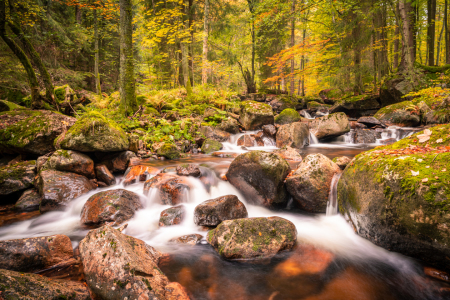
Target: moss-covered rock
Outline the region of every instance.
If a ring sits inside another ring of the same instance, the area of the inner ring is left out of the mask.
[[[351,117],[358,118],[362,116],[370,114],[374,114],[377,110],[381,108],[380,100],[378,96],[369,95],[361,95],[357,96],[348,97],[336,102],[330,109],[330,113],[342,112]]]
[[[280,127],[277,132],[276,137],[276,144],[278,148],[282,148],[287,146],[294,148],[301,149],[305,146],[309,145],[310,133],[307,124],[299,122],[294,122],[296,123],[287,124]]]
[[[211,139],[219,142],[223,142],[227,141],[230,137],[230,133],[227,132],[219,129],[220,128],[216,128],[209,126],[201,126],[199,132],[204,135],[206,139]]]
[[[162,211],[160,215],[159,223],[159,227],[162,227],[175,225],[179,224],[184,220],[186,213],[186,209],[184,205],[179,205],[177,206],[171,207]]]
[[[63,149],[80,151],[81,152],[108,152],[123,151],[129,149],[129,142],[126,133],[122,130],[118,124],[113,121],[106,118],[98,112],[89,112],[82,116],[67,132],[58,137],[55,141],[55,147],[59,146]]]
[[[231,117],[228,117],[219,124],[221,125],[218,125],[218,129],[232,134],[236,134],[240,132],[239,129],[239,122],[235,119]]]
[[[245,101],[241,103],[240,122],[246,130],[252,130],[259,129],[261,126],[274,123],[274,118],[272,108],[270,105],[254,101]]]
[[[239,200],[237,196],[233,195],[224,195],[226,196],[219,197],[215,199],[207,200],[196,206],[194,213],[194,224],[201,226],[217,226],[222,222],[226,220],[239,219],[248,217],[247,209],[243,203]]]
[[[160,156],[162,156],[168,159],[176,159],[180,158],[180,152],[175,145],[169,143],[165,143],[157,150],[157,154]]]
[[[9,166],[5,166],[0,168],[0,195],[8,195],[19,191],[24,190],[32,186],[34,178],[36,174],[36,161],[27,161],[25,162],[20,162]]]
[[[287,200],[287,194],[284,185],[284,181],[290,170],[289,164],[283,158],[276,154],[262,151],[251,151],[240,155],[234,159],[229,168],[226,177],[230,183],[238,189],[246,198],[251,203],[267,207],[277,207],[285,205]]]
[[[54,139],[64,132],[76,122],[75,118],[65,116],[61,114],[43,110],[13,110],[0,113],[0,153],[6,153],[10,154],[21,153],[36,155],[44,155],[55,150],[53,143]]]
[[[0,100],[0,112],[15,110],[26,109],[26,108],[9,101],[4,100]]]
[[[74,90],[67,84],[62,86],[57,86],[54,88],[54,92],[56,99],[59,102],[57,103],[68,102],[72,102],[78,99],[78,98]]]
[[[421,118],[420,117],[420,108],[411,101],[404,101],[399,103],[393,104],[382,108],[373,116],[379,120],[383,123],[389,126],[393,125],[400,126],[412,127],[420,125]]]
[[[334,113],[329,115],[328,115],[312,120],[309,124],[310,128],[310,132],[315,135],[319,139],[324,139],[339,136],[344,134],[350,131],[350,124],[347,117],[344,113]]]
[[[430,128],[431,134],[430,139],[426,140],[429,132],[420,132],[391,145],[378,148],[359,154],[345,170],[338,184],[338,192],[339,210],[354,226],[359,234],[384,248],[418,258],[445,269],[450,269],[450,263],[446,257],[450,257],[450,187],[449,181],[450,159],[450,154],[446,148],[450,145],[449,124]]]
[[[84,154],[75,151],[69,150],[57,150],[52,154],[44,165],[42,169],[51,169],[59,171],[71,172],[79,174],[85,176],[89,178],[95,178],[94,167],[94,163],[92,159],[88,156]]]
[[[314,213],[326,213],[327,202],[333,176],[340,171],[340,167],[321,153],[308,155],[299,165],[294,174],[286,179],[286,186],[288,191],[297,203],[303,210]]]
[[[222,257],[229,259],[265,259],[273,257],[280,251],[292,249],[296,243],[297,237],[297,232],[294,224],[288,220],[278,217],[270,217],[268,218],[255,218],[228,220],[221,223],[216,229],[212,230],[208,233],[207,240],[216,250]]]
[[[307,104],[307,109],[312,110],[325,109],[329,109],[333,106],[325,104],[317,102],[318,101],[309,101]]]
[[[275,124],[283,125],[301,121],[301,117],[299,113],[294,109],[289,108],[284,110],[278,115],[275,118]]]
[[[223,147],[222,143],[219,142],[211,139],[206,139],[203,143],[201,150],[203,153],[208,154],[217,151],[221,150]]]

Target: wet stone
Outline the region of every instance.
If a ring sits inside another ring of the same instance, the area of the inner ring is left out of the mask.
[[[241,136],[237,141],[237,145],[240,146],[248,147],[252,147],[256,145],[256,141],[255,141],[254,137],[250,136],[252,135],[245,135]]]
[[[378,125],[382,125],[382,123],[377,119],[373,117],[362,117],[357,120],[358,123],[361,123],[369,127],[372,127]]]
[[[48,159],[43,167],[44,169],[46,168],[66,172],[70,172],[85,176],[88,178],[95,178],[94,167],[94,163],[92,159],[88,156],[84,154],[75,151],[67,150],[57,150]]]
[[[125,186],[141,181],[146,181],[148,176],[157,174],[160,172],[159,169],[152,167],[148,166],[136,165],[137,166],[132,166],[128,168],[125,174],[125,178],[123,182],[124,187]]]
[[[69,237],[62,235],[52,235],[54,236],[37,237],[31,238],[0,241],[0,269],[4,269],[25,272],[33,272],[49,268],[62,262],[69,260],[73,257],[73,249]]]
[[[270,125],[266,125],[262,126],[262,129],[265,135],[272,137],[276,137],[275,136],[277,132],[276,126],[268,124]]]
[[[98,225],[98,226],[106,224],[113,226],[119,225],[132,218],[137,210],[143,208],[139,197],[136,193],[122,189],[117,189],[115,190],[111,190],[98,193],[89,198],[83,207],[81,214],[81,223],[87,225]]]
[[[163,227],[168,226],[180,224],[183,220],[187,211],[183,205],[178,205],[178,206],[173,207],[163,210],[161,213],[159,221],[159,227]]]
[[[195,208],[194,217],[194,221],[196,225],[203,226],[217,226],[222,222],[226,220],[238,219],[242,218],[246,218],[248,215],[245,205],[234,195],[227,195],[218,198],[205,201],[200,204]]]
[[[338,165],[341,170],[344,170],[349,163],[351,162],[351,158],[350,158],[346,156],[342,156],[340,157],[334,157],[332,161]]]
[[[198,234],[189,234],[191,235],[186,235],[176,238],[169,240],[169,242],[173,243],[182,244],[195,245],[200,243],[203,237],[202,235]]]
[[[24,162],[21,162],[6,166],[0,168],[0,195],[7,195],[24,190],[32,186],[36,170],[36,161],[28,161]]]
[[[198,165],[194,164],[184,164],[182,165],[178,165],[176,169],[177,175],[182,176],[187,176],[200,177],[202,174],[200,169]]]
[[[106,165],[102,164],[95,166],[95,170],[98,182],[102,182],[107,186],[115,185],[116,184],[116,180],[112,173],[109,170]]]
[[[15,209],[22,212],[27,212],[39,210],[39,208],[42,198],[39,194],[39,192],[35,189],[30,189],[25,191],[16,203],[15,205]]]
[[[295,149],[288,146],[281,148],[274,151],[275,154],[279,155],[283,158],[287,160],[299,162],[303,161],[302,160],[302,158],[300,154],[298,149]]]

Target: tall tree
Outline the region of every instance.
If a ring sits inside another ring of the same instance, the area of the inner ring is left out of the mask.
[[[94,8],[93,12],[94,16],[94,49],[95,53],[94,66],[94,71],[95,81],[96,93],[101,97],[102,93],[101,90],[101,86],[99,68],[99,45],[98,20],[98,16],[97,9],[99,8]]]
[[[428,65],[432,67],[435,63],[435,36],[436,36],[435,32],[436,26],[435,28],[436,12],[436,0],[427,0],[427,37],[428,59]]]
[[[256,91],[255,74],[255,68],[256,46],[256,36],[255,21],[256,15],[255,17],[256,9],[256,1],[258,0],[247,0],[248,5],[250,13],[251,13],[251,39],[252,43],[251,56],[251,73],[247,72],[247,76],[244,75],[244,78],[247,77],[246,81],[247,85],[247,92],[250,93],[255,93]],[[241,70],[242,72],[242,68],[241,66]]]
[[[209,26],[209,0],[205,0],[204,15],[204,28],[202,56],[202,84],[206,84],[207,82],[208,57],[208,46]]]
[[[132,24],[132,0],[120,0],[120,61],[119,84],[119,88],[121,100],[121,108],[125,115],[131,115],[138,109],[137,104],[135,90],[134,65],[133,56]]]
[[[399,0],[399,10],[402,21],[402,36],[403,40],[402,47],[402,59],[401,66],[403,70],[410,71],[413,69],[413,65],[415,60],[414,51],[414,34],[413,23],[411,20],[412,6],[410,0]]]
[[[444,5],[444,21],[443,19],[444,25],[444,29],[445,47],[445,52],[446,64],[450,64],[450,32],[448,26],[448,0],[445,0]]]
[[[296,0],[292,0],[291,15],[291,40],[290,47],[294,47],[295,45],[295,8]],[[295,70],[295,63],[294,56],[291,60],[291,69],[290,88],[290,94],[294,96],[295,88],[295,78],[294,74]]]

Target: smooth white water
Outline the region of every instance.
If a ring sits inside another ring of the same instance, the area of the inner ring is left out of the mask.
[[[338,213],[337,192],[337,188],[339,180],[342,174],[340,171],[333,176],[330,189],[328,203],[327,202],[326,216],[332,216],[337,214]]]

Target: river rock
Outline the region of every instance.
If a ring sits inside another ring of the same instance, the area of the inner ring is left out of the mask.
[[[282,148],[288,146],[294,148],[301,149],[305,146],[309,145],[309,141],[310,135],[308,125],[300,122],[283,125],[278,129],[276,136],[276,144],[278,148]]]
[[[449,132],[450,124],[433,127],[405,138],[391,145],[378,148],[359,154],[345,170],[338,184],[338,199],[340,211],[348,221],[352,224],[359,235],[386,249],[419,259],[444,270],[450,270],[450,261],[446,258],[450,256],[450,237],[449,233],[450,223],[450,215],[447,211],[449,195],[448,174],[450,167],[450,152],[438,153],[435,147],[450,147],[450,141]],[[427,143],[430,147],[423,150]]]
[[[164,287],[168,284],[168,279],[158,267],[158,262],[161,255],[157,250],[138,239],[123,234],[119,231],[109,226],[105,226],[90,231],[84,239],[80,242],[79,249],[87,284],[91,291],[100,299],[120,300],[125,299],[166,299]]]
[[[59,146],[63,149],[84,152],[107,152],[124,151],[129,148],[129,142],[126,134],[118,124],[97,112],[92,111],[85,114],[65,133],[58,137],[55,141],[55,146]]]
[[[183,165],[178,165],[176,169],[177,175],[181,176],[185,176],[200,177],[202,174],[200,169],[198,165],[194,164],[181,164]]]
[[[261,126],[274,123],[274,118],[272,108],[270,105],[253,101],[245,101],[241,103],[240,122],[246,130],[255,130],[261,128]]]
[[[183,205],[178,205],[164,210],[161,212],[159,222],[159,227],[163,227],[168,226],[180,224],[183,220],[187,211]]]
[[[36,189],[32,188],[33,189],[26,190],[15,204],[15,209],[21,212],[26,212],[39,210],[39,208],[42,198],[39,194],[39,193]]]
[[[163,182],[173,178],[177,178],[178,176],[173,174],[161,172],[162,173],[159,173],[155,176],[147,180],[144,184],[144,195],[148,196],[149,192],[151,188],[159,188],[159,187]]]
[[[36,161],[26,161],[13,164],[8,166],[0,167],[0,195],[7,195],[24,190],[32,186],[33,182],[36,172]]]
[[[139,165],[137,165],[129,167],[125,173],[125,178],[122,185],[126,186],[140,181],[146,181],[148,176],[157,174],[161,171],[155,167]]]
[[[22,272],[34,272],[48,268],[73,258],[73,249],[69,237],[62,235],[54,235],[52,236],[38,237],[0,241],[0,269],[4,269]]]
[[[130,151],[121,151],[123,152],[107,155],[102,157],[102,161],[101,164],[104,164],[108,168],[110,172],[115,173],[124,173],[127,169],[132,163],[132,161],[136,159],[137,158],[134,152]]]
[[[250,135],[246,134],[244,135],[243,135],[237,140],[237,144],[238,146],[249,147],[254,147],[256,143],[255,138]]]
[[[347,116],[343,113],[336,113],[314,119],[309,124],[310,128],[310,132],[316,136],[319,140],[322,139],[334,137],[342,135],[350,131],[350,125]]]
[[[379,120],[374,117],[370,117],[364,116],[366,117],[361,117],[356,121],[359,123],[361,123],[369,127],[373,127],[379,125],[381,126],[382,124]]]
[[[218,129],[225,132],[232,134],[236,134],[240,132],[239,127],[239,122],[235,119],[231,117],[227,117],[227,119],[222,121],[220,125],[219,123]]]
[[[92,225],[99,226],[107,224],[113,226],[119,225],[132,218],[137,210],[143,208],[139,197],[136,193],[123,189],[117,189],[100,192],[90,197],[85,204],[81,212],[81,223],[87,225]]]
[[[322,154],[311,154],[306,157],[291,176],[286,179],[286,183],[287,189],[297,203],[303,210],[314,213],[325,213],[332,180],[334,175],[340,171],[339,166]]]
[[[283,110],[280,114],[275,117],[275,124],[282,125],[288,124],[301,121],[301,117],[299,113],[294,109],[290,108]]]
[[[350,117],[354,118],[358,118],[372,114],[376,113],[377,110],[381,108],[380,102],[380,98],[375,95],[366,96],[368,95],[360,95],[348,97],[336,102],[330,109],[329,111],[331,114],[340,112],[344,113]]]
[[[40,208],[41,213],[53,210],[58,210],[62,209],[72,200],[88,192],[95,188],[92,184],[86,177],[77,174],[52,170],[45,170],[40,172],[37,178],[37,185],[39,189],[39,192],[42,197]]]
[[[190,300],[190,298],[185,288],[180,284],[176,282],[169,282],[165,287],[165,295],[167,300]]]
[[[3,299],[60,299],[83,300],[90,300],[91,298],[87,287],[81,282],[66,280],[51,279],[38,275],[0,269],[0,288],[1,286],[0,296]]]
[[[168,143],[166,143],[162,145],[157,151],[158,156],[160,156],[164,157],[168,159],[176,159],[180,158],[180,152],[175,145]]]
[[[357,129],[353,132],[354,136],[354,142],[358,144],[363,144],[376,143],[377,139],[381,139],[381,132],[375,131],[376,130],[364,129]]]
[[[200,243],[203,237],[202,235],[198,234],[189,234],[191,235],[186,235],[176,238],[169,240],[169,242],[173,243],[182,244],[195,245]]]
[[[206,139],[203,143],[201,150],[203,153],[208,154],[217,151],[221,150],[223,147],[222,143],[219,142],[211,139]]]
[[[302,158],[299,152],[299,150],[287,146],[280,149],[278,149],[273,152],[278,155],[279,155],[286,160],[301,162],[302,160]]]
[[[161,173],[146,181],[144,185],[144,194],[148,195],[151,188],[157,189],[159,195],[161,205],[177,205],[184,202],[186,195],[189,191],[190,187],[186,180],[174,174]]]
[[[275,137],[277,132],[277,128],[273,125],[269,124],[270,125],[266,125],[262,126],[262,131],[263,129],[264,134],[270,137]]]
[[[87,177],[88,178],[95,178],[94,167],[94,163],[92,159],[88,156],[84,154],[75,151],[67,150],[57,150],[48,159],[43,167],[45,170],[46,168],[59,171],[76,173]]]
[[[53,142],[56,138],[76,122],[75,118],[70,117],[57,113],[46,110],[14,110],[0,113],[0,153],[12,154],[19,153],[30,154],[38,156],[46,154],[55,150]]]
[[[255,259],[270,258],[276,255],[279,251],[292,249],[296,243],[297,237],[297,232],[294,224],[288,220],[278,217],[271,217],[267,218],[254,218],[230,220],[225,221],[219,224],[217,228],[208,232],[207,240],[216,250],[221,256],[227,259]]]
[[[104,183],[108,186],[115,185],[116,183],[115,177],[113,176],[105,164],[100,164],[95,166],[95,169],[97,180]]]
[[[214,128],[210,126],[202,126],[199,130],[201,134],[203,134],[204,135],[206,139],[210,139],[219,142],[224,142],[228,140],[230,136],[230,133],[223,131],[217,128]]]
[[[282,206],[286,204],[286,191],[283,182],[290,170],[289,164],[282,158],[275,154],[262,151],[251,151],[240,155],[233,160],[226,174],[228,181],[242,193],[248,201],[254,204],[270,207]]]
[[[194,224],[201,226],[211,226],[213,227],[218,225],[222,222],[226,220],[230,220],[243,218],[247,218],[248,214],[245,205],[239,200],[237,196],[233,195],[224,196],[202,202],[202,203],[196,206],[194,213]]]
[[[409,79],[405,79],[404,77],[397,77],[390,79],[386,80],[383,84],[380,89],[380,99],[382,107],[397,103],[404,101],[403,95],[404,96],[412,91],[413,91],[413,85],[409,81]]]
[[[344,170],[351,161],[352,159],[346,156],[341,156],[339,157],[334,157],[332,161],[338,165],[341,170]]]
[[[377,112],[374,117],[376,118],[388,126],[412,127],[420,125],[420,115],[415,111],[419,108],[410,101],[405,101],[388,106],[384,107]]]

